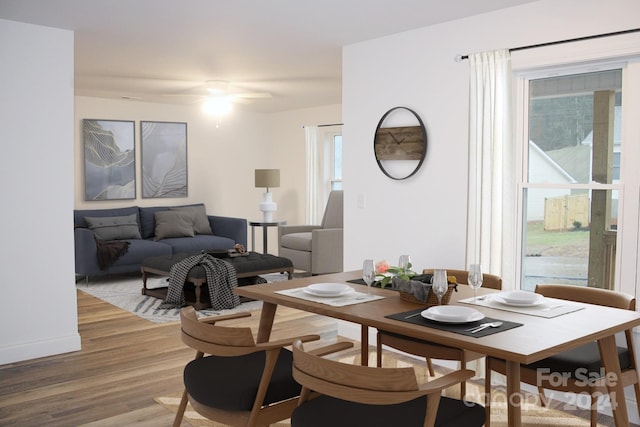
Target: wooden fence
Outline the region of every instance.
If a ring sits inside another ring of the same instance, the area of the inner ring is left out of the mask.
[[[589,227],[589,215],[590,207],[588,194],[579,194],[577,195],[569,195],[545,199],[544,229],[548,231],[559,230],[567,230],[575,227],[574,223],[578,222],[584,227]]]

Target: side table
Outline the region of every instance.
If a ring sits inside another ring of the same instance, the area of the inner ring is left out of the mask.
[[[286,220],[275,220],[270,222],[260,221],[249,221],[249,225],[251,226],[251,240],[252,246],[251,250],[255,252],[255,227],[263,227],[263,254],[266,254],[268,250],[268,227],[276,227],[280,225],[286,225]]]

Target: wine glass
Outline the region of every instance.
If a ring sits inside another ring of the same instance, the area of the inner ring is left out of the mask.
[[[446,270],[440,269],[435,269],[433,275],[432,286],[432,290],[436,295],[438,299],[438,304],[442,306],[442,297],[447,293],[448,289],[447,275]]]
[[[411,264],[411,260],[409,255],[400,255],[398,265],[398,267],[404,270],[406,270],[410,268]]]
[[[473,289],[474,295],[474,302],[476,302],[476,297],[477,289],[481,287],[483,278],[480,264],[470,264],[468,274],[468,285]]]
[[[370,293],[370,286],[375,280],[376,275],[375,270],[374,263],[373,259],[365,259],[363,263],[363,268],[362,277],[367,285],[367,293]]]

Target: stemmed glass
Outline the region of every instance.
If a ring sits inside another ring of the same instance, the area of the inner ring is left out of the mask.
[[[483,278],[480,264],[470,264],[468,272],[468,285],[473,289],[474,295],[474,301],[475,303],[477,296],[476,297],[477,289],[481,287]]]
[[[369,295],[371,285],[375,280],[376,275],[375,270],[374,263],[373,259],[365,259],[363,263],[363,268],[362,277],[367,285],[367,292]]]
[[[442,305],[442,298],[446,293],[448,289],[447,275],[446,270],[436,269],[433,274],[432,286],[432,290],[436,295],[438,299],[438,305]]]
[[[409,255],[400,255],[398,265],[398,267],[404,270],[410,268],[411,260]]]

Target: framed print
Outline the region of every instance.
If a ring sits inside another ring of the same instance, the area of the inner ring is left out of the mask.
[[[140,121],[142,160],[142,198],[168,198],[187,197],[187,123]]]
[[[90,201],[106,200],[135,199],[136,195],[135,168],[135,130],[133,121],[125,121],[90,119],[83,119],[82,127],[84,150],[85,200]]]

